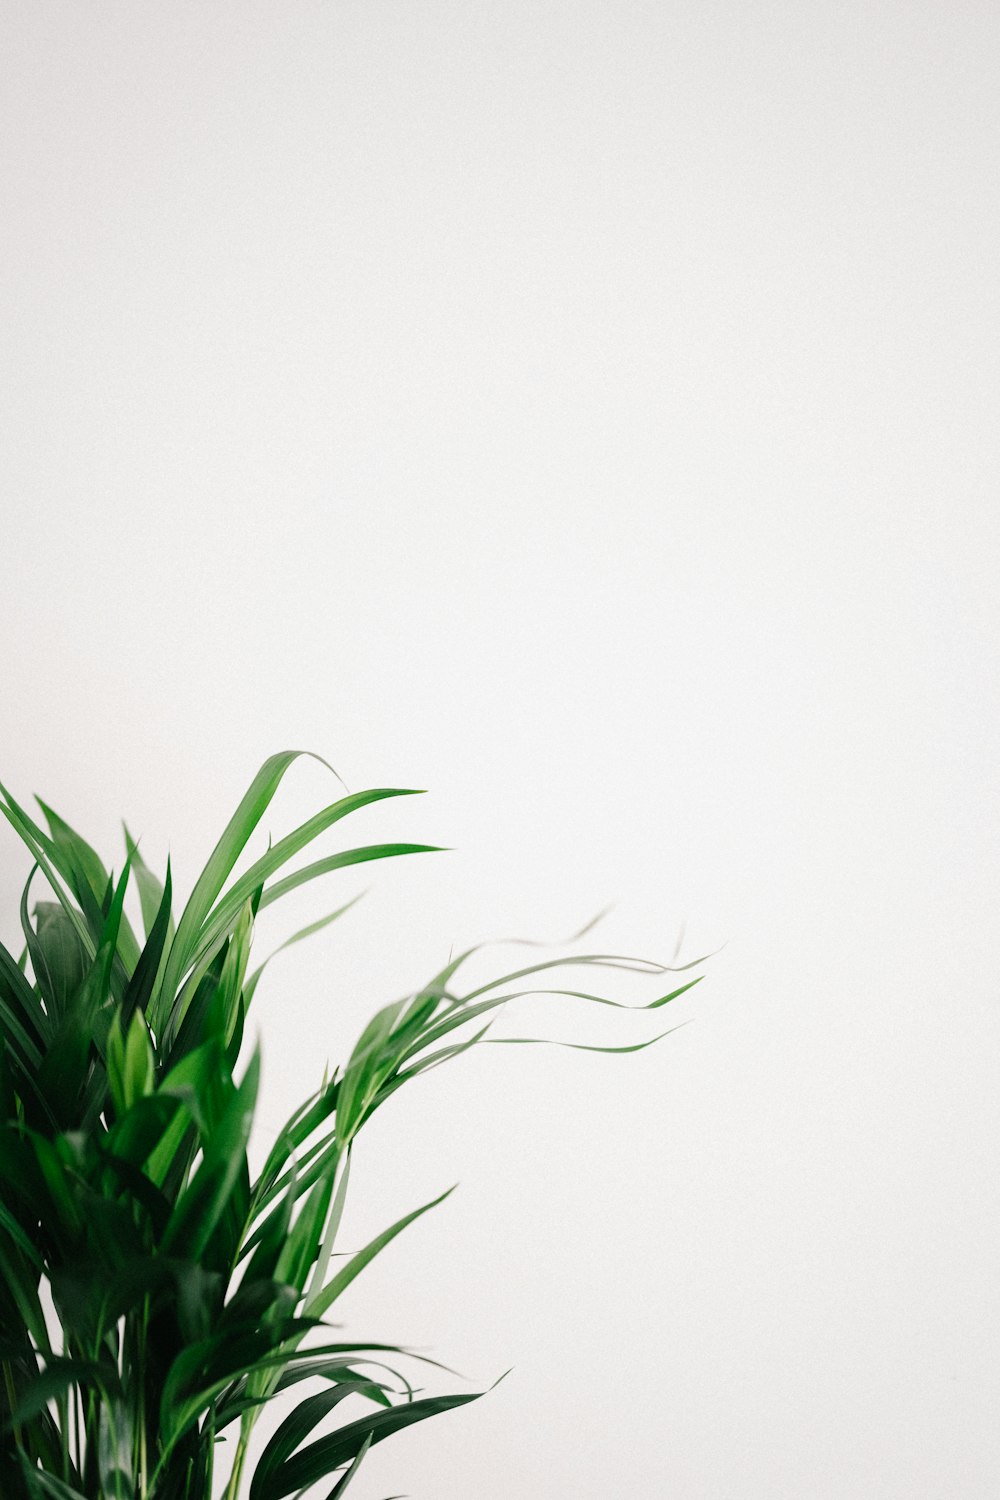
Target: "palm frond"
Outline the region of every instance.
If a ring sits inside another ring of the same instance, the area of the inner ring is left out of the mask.
[[[209,1500],[219,1434],[239,1425],[225,1500],[278,1500],[333,1480],[324,1500],[341,1498],[370,1448],[408,1426],[458,1408],[483,1394],[423,1395],[382,1355],[447,1368],[388,1342],[330,1342],[327,1316],[345,1290],[394,1239],[453,1190],[407,1212],[332,1271],[356,1139],[373,1113],[409,1080],[479,1045],[539,1040],[485,1035],[505,1006],[545,993],[617,1009],[657,1010],[699,984],[696,976],[637,1007],[586,989],[544,987],[559,967],[581,966],[659,976],[692,968],[598,953],[544,959],[457,994],[456,977],[477,949],[466,949],[416,992],[379,1009],[363,1029],[346,1062],[291,1114],[254,1178],[247,1159],[260,1069],[256,1051],[244,1062],[244,1019],[266,964],[250,965],[257,912],[327,874],[385,858],[434,851],[436,846],[390,842],[342,849],[288,869],[298,855],[350,814],[410,790],[382,787],[341,797],[279,839],[234,879],[232,874],[299,751],[272,755],[255,775],[175,920],[170,862],[160,881],[126,827],[123,871],[116,879],[95,850],[43,801],[47,831],[0,785],[0,808],[33,862],[19,908],[26,956],[17,960],[0,945],[0,1493],[8,1500]],[[262,1409],[297,1396],[247,1475],[249,1440]],[[291,935],[275,952],[324,930],[353,905],[356,896]],[[142,919],[141,940],[124,912],[130,882],[136,886]],[[564,1045],[625,1053],[652,1045],[656,1037],[614,1046]],[[341,1407],[370,1409],[343,1422]]]

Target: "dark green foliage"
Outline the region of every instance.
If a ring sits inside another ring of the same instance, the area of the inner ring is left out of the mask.
[[[255,1181],[247,1159],[260,1059],[241,1060],[244,1022],[264,965],[247,974],[254,916],[286,892],[331,870],[428,848],[411,844],[369,845],[333,854],[288,873],[288,862],[348,813],[404,791],[379,789],[342,797],[278,842],[226,887],[295,753],[266,761],[219,841],[175,925],[169,865],[163,883],[148,869],[127,829],[125,866],[117,880],[88,845],[44,803],[45,830],[1,787],[0,809],[35,861],[19,910],[26,952],[19,960],[0,946],[0,1494],[4,1500],[209,1500],[218,1439],[236,1439],[225,1494],[235,1500],[246,1478],[249,1500],[278,1500],[321,1483],[324,1500],[341,1497],[369,1447],[410,1424],[476,1399],[475,1394],[422,1397],[377,1355],[406,1353],[386,1343],[330,1343],[325,1318],[339,1295],[387,1243],[441,1198],[410,1212],[329,1273],[346,1192],[352,1142],[371,1114],[406,1080],[482,1041],[487,1026],[458,1038],[450,1034],[529,991],[504,988],[566,962],[662,974],[662,966],[600,954],[535,964],[460,996],[450,986],[470,951],[448,964],[424,989],[379,1011],[363,1031],[349,1059],[286,1123]],[[313,1390],[288,1411],[249,1476],[244,1474],[249,1435],[264,1405],[307,1383]],[[138,938],[123,908],[130,879],[137,887],[143,935]],[[298,942],[346,911],[350,902],[287,940]],[[612,1006],[618,1002],[582,991],[548,991]],[[39,875],[50,891],[32,906],[30,888]],[[695,979],[652,1001],[656,1008],[690,988]],[[349,1403],[350,1419],[316,1432]]]

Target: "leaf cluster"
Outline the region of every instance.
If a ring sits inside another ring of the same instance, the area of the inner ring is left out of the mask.
[[[161,882],[126,829],[124,866],[117,877],[53,809],[40,802],[44,828],[0,785],[0,810],[31,854],[33,865],[19,908],[25,950],[16,958],[0,945],[0,1494],[7,1500],[209,1500],[220,1439],[233,1437],[226,1500],[283,1500],[321,1485],[324,1500],[340,1500],[369,1448],[402,1428],[476,1399],[479,1393],[421,1396],[395,1365],[409,1353],[392,1344],[336,1340],[327,1316],[348,1285],[391,1240],[447,1194],[408,1213],[333,1269],[354,1140],[372,1114],[406,1081],[482,1042],[498,1009],[547,983],[549,970],[569,963],[661,973],[665,967],[599,953],[536,963],[459,995],[454,979],[474,948],[456,957],[418,991],[376,1012],[346,1060],[286,1121],[258,1174],[251,1176],[247,1153],[259,1081],[259,1054],[243,1047],[247,1016],[265,965],[249,968],[254,922],[260,910],[326,873],[377,859],[430,851],[430,846],[401,843],[358,846],[291,866],[322,833],[364,806],[409,792],[388,787],[342,796],[275,843],[238,876],[233,873],[297,751],[266,760],[227,825],[175,922],[170,864]],[[267,1404],[293,1393],[296,1399],[249,1472],[249,1437]],[[347,911],[350,901],[286,941],[308,937]],[[125,910],[126,891],[135,887],[142,924],[134,928]],[[643,1008],[661,1007],[699,981],[691,979]],[[547,989],[604,1005],[619,1004],[603,995]],[[40,876],[49,891],[32,905],[33,882]]]

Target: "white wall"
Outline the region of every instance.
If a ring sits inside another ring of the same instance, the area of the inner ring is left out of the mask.
[[[347,924],[284,957],[258,998],[271,1126],[349,1045],[369,1010],[424,981],[454,945],[511,933],[559,938],[613,898],[601,945],[668,958],[683,918],[687,954],[728,941],[676,1018],[695,1022],[648,1053],[614,1059],[546,1048],[485,1048],[386,1106],[354,1168],[349,1244],[460,1178],[461,1191],[397,1242],[343,1303],[354,1332],[423,1345],[482,1384],[516,1368],[488,1399],[383,1445],[358,1477],[358,1500],[400,1491],[431,1500],[635,1497],[986,1500],[1000,1492],[998,1247],[997,308],[998,11],[989,4],[522,3],[437,0],[144,5],[3,0],[2,19],[3,393],[2,777],[17,795],[37,791],[109,851],[122,813],[188,884],[260,759],[292,743],[327,755],[352,786],[410,783],[431,795],[358,814],[353,839],[424,838],[456,850],[333,880],[286,921],[374,885]],[[641,1018],[534,1001],[505,1029],[624,1043],[647,1033]],[[331,794],[323,771],[294,770],[268,824],[277,833]],[[4,935],[12,938],[24,865],[9,834],[3,846]]]

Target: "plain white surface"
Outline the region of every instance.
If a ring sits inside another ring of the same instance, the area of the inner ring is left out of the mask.
[[[397,1096],[361,1141],[345,1233],[351,1245],[457,1179],[461,1190],[393,1246],[343,1301],[352,1331],[425,1346],[481,1384],[516,1366],[489,1398],[375,1449],[355,1485],[359,1500],[401,1491],[432,1500],[675,1496],[687,1500],[991,1500],[998,1492],[998,830],[997,187],[1000,17],[990,4],[251,3],[4,3],[2,20],[3,779],[20,796],[37,791],[110,854],[121,814],[187,886],[260,760],[292,743],[326,754],[351,785],[416,784],[432,794],[357,814],[343,840],[426,839],[456,851],[344,875],[261,934],[261,947],[367,884],[374,888],[343,926],[281,957],[258,997],[267,1128],[345,1052],[370,1009],[422,983],[455,946],[507,933],[560,937],[614,898],[601,944],[668,957],[683,919],[688,954],[728,941],[676,1018],[697,1021],[654,1050],[623,1059],[538,1048],[485,1048]],[[615,1042],[644,1036],[640,1018],[525,1001],[505,1029]],[[277,834],[331,794],[317,767],[293,771],[267,824]],[[7,939],[25,866],[8,835],[0,876]]]

